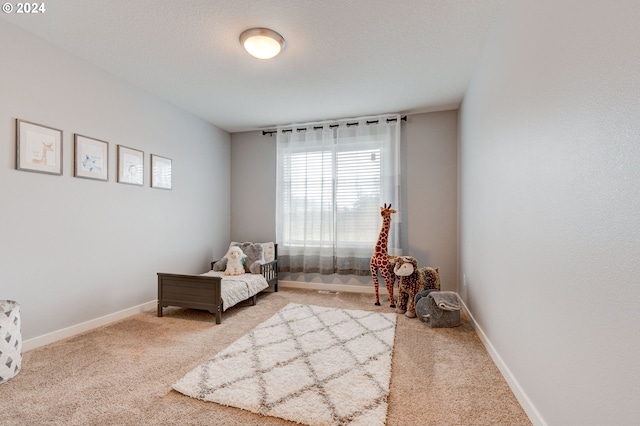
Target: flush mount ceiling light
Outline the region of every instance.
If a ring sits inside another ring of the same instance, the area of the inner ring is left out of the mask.
[[[252,28],[244,31],[240,36],[240,42],[250,55],[260,59],[269,59],[275,57],[285,46],[285,41],[283,37],[275,31],[265,28]]]

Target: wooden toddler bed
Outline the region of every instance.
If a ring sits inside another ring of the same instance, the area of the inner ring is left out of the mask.
[[[223,311],[240,302],[244,296],[238,297],[237,293],[240,288],[236,287],[236,295],[232,296],[232,301],[225,305],[223,300],[225,291],[229,294],[232,286],[243,286],[242,293],[247,296],[244,300],[251,300],[253,305],[255,305],[258,293],[264,289],[269,288],[276,292],[278,291],[277,250],[277,244],[274,244],[274,260],[260,264],[260,274],[246,274],[235,277],[225,277],[223,273],[213,271],[215,262],[211,263],[211,271],[201,275],[188,275],[164,273],[158,273],[158,304],[157,317],[163,317],[163,307],[174,306],[195,309],[206,310],[214,314],[216,324],[220,324]],[[265,285],[253,284],[257,280],[266,281]]]

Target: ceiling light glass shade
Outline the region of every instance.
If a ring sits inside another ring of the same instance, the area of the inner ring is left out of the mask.
[[[274,31],[266,28],[253,28],[244,31],[240,36],[240,41],[244,48],[253,56],[260,59],[269,59],[274,57],[284,48],[285,44],[284,38],[281,35]]]

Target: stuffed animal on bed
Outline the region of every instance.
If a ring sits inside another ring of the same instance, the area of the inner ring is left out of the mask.
[[[260,274],[261,273],[261,265],[265,263],[264,251],[262,245],[259,243],[243,242],[245,243],[232,242],[229,247],[230,248],[236,246],[241,249],[245,256],[243,263],[245,273]],[[212,268],[213,271],[225,271],[228,260],[226,256],[221,259],[213,263]]]
[[[241,275],[245,273],[244,264],[244,260],[246,256],[240,247],[236,246],[231,246],[224,257],[227,261],[226,267],[224,275]]]
[[[414,299],[417,294],[424,290],[429,289],[440,290],[439,268],[434,268],[428,267],[418,268],[417,260],[410,256],[400,256],[396,261],[394,272],[400,279],[399,284],[398,306],[396,312],[400,314],[404,314],[410,318],[416,317]]]

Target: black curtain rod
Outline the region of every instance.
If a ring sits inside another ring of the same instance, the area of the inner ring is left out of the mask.
[[[266,135],[272,136],[275,133],[277,133],[277,130],[263,130],[262,132],[263,136]],[[346,123],[346,127],[352,126],[356,126],[360,123],[356,122]],[[374,120],[370,121],[366,121],[366,124],[371,124],[378,123],[380,120]],[[390,118],[385,120],[388,122],[397,121],[397,118]],[[316,130],[321,129],[325,126],[314,126],[313,129]],[[306,131],[306,128],[296,128],[296,131]],[[338,127],[338,124],[333,124],[328,126],[331,128]],[[282,131],[283,133],[290,132],[294,129],[287,129]],[[407,116],[402,116],[401,119],[403,121],[407,121]]]

